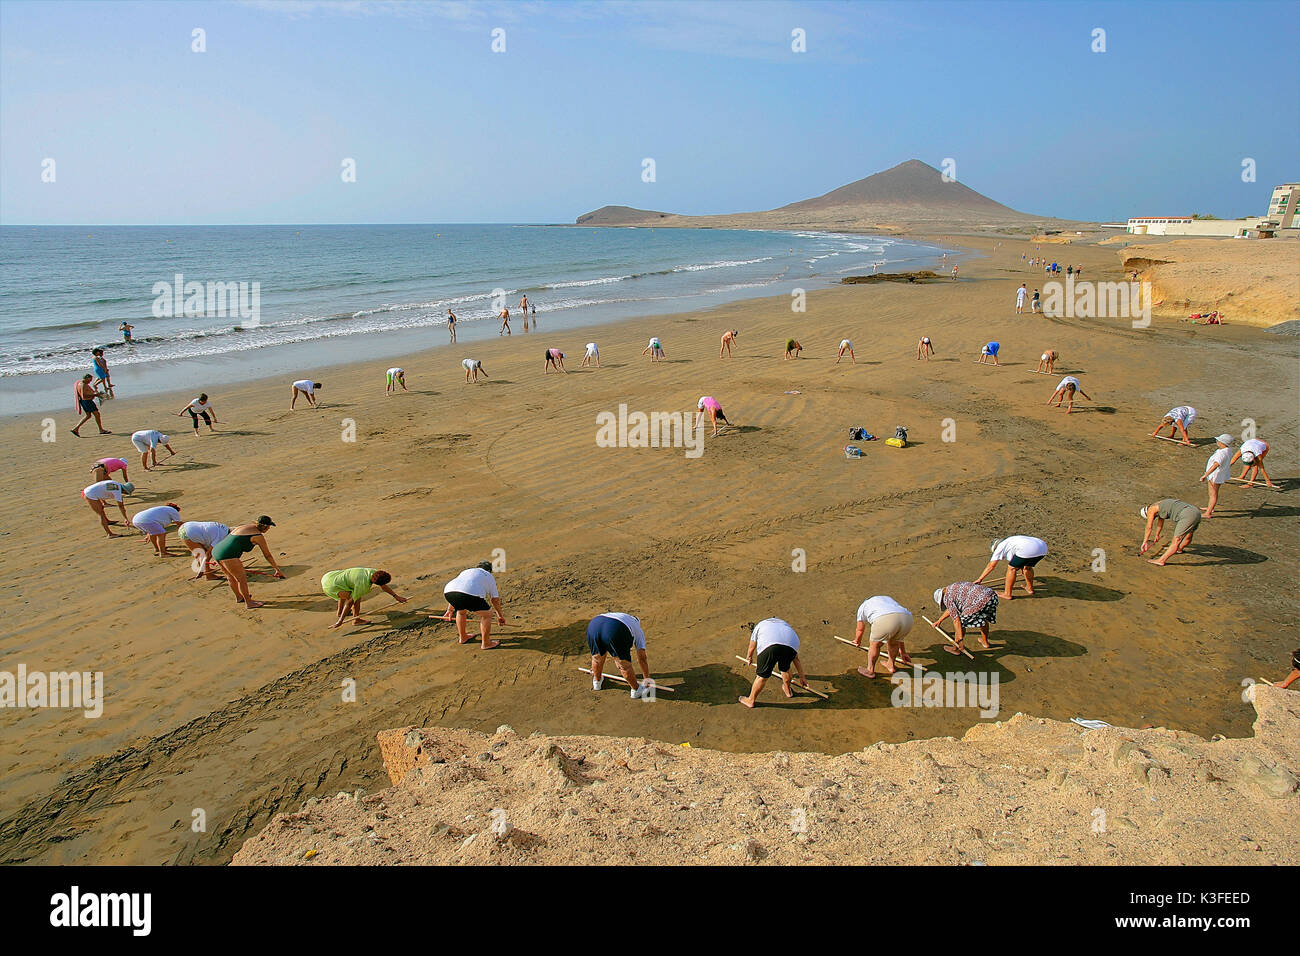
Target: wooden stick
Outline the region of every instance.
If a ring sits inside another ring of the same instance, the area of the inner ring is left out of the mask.
[[[825,694],[810,687],[804,687],[791,679],[791,687],[794,689],[806,690],[823,699],[829,699],[829,695]],[[740,655],[736,655],[736,659],[746,663],[750,666],[757,666],[755,662],[750,662]],[[784,672],[787,674],[790,672]]]
[[[927,617],[922,615],[923,619],[942,635],[944,636],[946,640],[954,646],[958,647],[961,652],[970,659],[974,660],[973,656],[965,647],[958,644],[956,640],[945,631]]]
[[[1237,477],[1230,477],[1229,481],[1241,483],[1244,487],[1251,487],[1280,492],[1284,490],[1279,486],[1274,486],[1262,485],[1257,482],[1247,482],[1245,479]]]
[[[1166,436],[1152,435],[1148,435],[1149,438],[1154,438],[1182,445],[1184,444],[1183,439],[1164,437]]]
[[[602,678],[606,677],[620,681],[631,686],[627,680],[619,674],[606,672],[602,674]],[[674,688],[659,684],[656,680],[653,687],[657,690],[663,690],[671,692],[675,692]],[[578,666],[578,670],[588,674],[593,674],[590,669]]]
[[[853,642],[834,634],[836,640],[864,651],[869,651],[868,645],[858,645]],[[885,656],[896,666],[900,666],[904,668],[908,668],[914,666],[919,667],[922,665],[916,664],[905,664],[892,657],[888,652],[886,644],[886,652]]]

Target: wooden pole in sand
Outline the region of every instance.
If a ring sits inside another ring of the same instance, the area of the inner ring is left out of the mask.
[[[825,694],[810,687],[804,687],[792,680],[791,685],[792,689],[806,690],[811,693],[823,699],[829,699],[829,695]],[[756,662],[750,662],[740,655],[736,655],[736,659],[746,663],[750,666],[756,666]]]
[[[1241,478],[1237,477],[1230,477],[1228,481],[1240,483],[1244,487],[1251,487],[1280,492],[1284,490],[1279,486],[1262,485],[1257,482],[1248,482]]]
[[[623,677],[616,673],[603,673],[601,677],[606,677],[617,680],[631,686],[629,682]],[[655,681],[653,685],[656,691],[661,690],[671,692],[675,692],[675,688],[662,685]],[[588,674],[593,674],[590,669],[578,666],[578,670]]]
[[[974,660],[973,655],[962,646],[958,644],[956,640],[945,631],[927,617],[922,615],[923,619],[942,635],[943,635],[948,642],[959,649],[969,659]]]
[[[848,645],[867,652],[870,649],[866,646],[860,645],[834,634],[834,639]],[[912,667],[922,667],[918,664],[903,664],[895,659],[887,653],[886,656],[889,657],[896,667],[901,666],[905,668]]]
[[[1179,439],[1156,435],[1148,435],[1147,437],[1161,440],[1181,445],[1184,445],[1183,440]],[[1186,444],[1190,446],[1190,441]]]

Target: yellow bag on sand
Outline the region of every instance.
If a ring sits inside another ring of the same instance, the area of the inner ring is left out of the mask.
[[[897,438],[889,438],[885,440],[885,444],[895,447],[905,447],[906,445],[904,440]]]

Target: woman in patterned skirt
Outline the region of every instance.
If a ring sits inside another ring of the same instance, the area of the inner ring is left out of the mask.
[[[945,646],[945,650],[953,654],[960,654],[964,646],[964,631],[968,628],[980,631],[981,646],[986,649],[990,649],[989,636],[990,626],[995,622],[998,603],[998,596],[994,590],[983,585],[970,582],[959,582],[937,590],[933,594],[935,602],[944,613],[934,624],[938,625],[951,616],[955,631],[955,646]]]

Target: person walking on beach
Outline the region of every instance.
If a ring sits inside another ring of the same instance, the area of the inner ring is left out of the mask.
[[[971,582],[957,582],[934,591],[933,598],[936,604],[945,613],[934,622],[937,628],[945,619],[952,618],[955,632],[955,644],[943,647],[948,652],[957,656],[964,649],[965,629],[979,630],[981,644],[984,649],[990,649],[989,636],[991,625],[996,622],[996,613],[999,599],[997,593],[989,587]]]
[[[928,336],[923,336],[918,342],[916,359],[919,360],[923,359],[928,362],[935,353],[931,340]]]
[[[1068,400],[1067,414],[1072,413],[1076,393],[1089,401],[1093,400],[1081,389],[1078,379],[1073,376],[1066,376],[1060,383],[1047,404],[1052,405],[1055,400],[1055,407],[1060,407],[1062,401]]]
[[[205,577],[210,580],[216,580],[218,576],[213,569],[212,549],[230,534],[229,527],[219,522],[187,521],[178,526],[178,534],[183,546],[190,551],[193,559],[192,566],[195,571],[194,579]]]
[[[876,677],[875,667],[883,646],[886,650],[885,659],[886,674],[891,675],[897,670],[896,665],[909,666],[912,662],[905,649],[903,639],[911,631],[913,624],[913,614],[889,596],[871,596],[860,605],[857,612],[854,644],[861,648],[863,638],[870,626],[867,666],[858,668],[858,672],[866,678]]]
[[[471,379],[471,373],[473,376],[473,382],[477,383],[480,372],[485,379],[489,377],[484,368],[481,361],[473,358],[467,358],[462,361],[462,365],[465,369],[465,377],[466,383],[470,383]]]
[[[430,618],[446,621],[455,620],[459,643],[463,645],[471,641],[466,625],[469,612],[479,614],[481,649],[492,649],[499,646],[500,641],[491,639],[492,611],[494,607],[498,623],[502,625],[506,623],[496,582],[492,573],[492,562],[484,561],[472,568],[464,570],[445,586],[444,595],[449,605],[443,615],[429,615]]]
[[[987,358],[992,358],[994,365],[1000,365],[998,358],[998,352],[1000,348],[1000,343],[992,341],[982,347],[979,359],[977,364],[986,364]]]
[[[202,393],[176,413],[177,418],[188,412],[191,418],[195,437],[200,437],[199,422],[200,416],[207,425],[211,433],[215,433],[214,423],[218,421],[213,407],[209,400],[207,393]]]
[[[131,441],[133,445],[141,454],[141,467],[146,471],[150,471],[150,458],[154,467],[158,466],[157,453],[157,448],[159,444],[167,449],[170,454],[169,457],[174,457],[176,453],[169,444],[170,437],[156,430],[141,430],[132,434]]]
[[[124,320],[119,326],[119,330],[123,336],[124,343],[128,344],[132,344],[132,332],[135,327]]]
[[[1140,551],[1143,555],[1161,540],[1166,519],[1173,521],[1173,537],[1167,549],[1158,559],[1148,559],[1150,563],[1163,567],[1173,555],[1180,553],[1189,546],[1202,517],[1201,512],[1196,506],[1178,499],[1168,498],[1160,500],[1140,509],[1140,516],[1146,520],[1146,526]]]
[[[1179,406],[1170,410],[1163,418],[1151,437],[1164,437],[1159,434],[1166,425],[1170,427],[1170,440],[1175,439],[1176,431],[1182,433],[1182,444],[1187,446],[1191,444],[1187,431],[1197,418],[1197,410],[1190,406]]]
[[[954,264],[951,271],[951,277],[953,281],[956,281],[958,276],[958,265]]]
[[[1269,449],[1268,444],[1260,439],[1248,439],[1242,443],[1241,449],[1233,458],[1231,463],[1235,464],[1240,458],[1243,464],[1243,470],[1239,479],[1245,482],[1247,486],[1253,486],[1258,477],[1262,473],[1268,487],[1276,488],[1267,474],[1263,464],[1264,459]],[[1248,481],[1246,477],[1248,473],[1252,474]]]
[[[248,610],[264,606],[265,602],[253,601],[248,583],[247,572],[243,563],[242,556],[257,547],[274,570],[273,578],[281,579],[285,577],[270,550],[265,538],[265,532],[276,524],[267,516],[262,515],[254,522],[231,528],[229,534],[212,547],[211,556],[219,564],[238,602],[244,604]]]
[[[738,331],[733,329],[725,332],[721,337],[720,358],[725,356],[730,358],[732,345],[738,336]]]
[[[318,403],[314,392],[321,388],[323,384],[307,379],[292,382],[292,389],[291,410],[294,410],[299,394],[303,396],[311,407],[318,408]]]
[[[747,663],[757,663],[757,672],[749,694],[738,698],[739,703],[750,709],[754,708],[758,696],[775,670],[780,672],[783,692],[788,699],[794,697],[791,681],[792,668],[797,671],[800,684],[805,690],[809,687],[798,653],[799,639],[793,628],[786,622],[778,618],[768,618],[753,626],[746,656]]]
[[[713,428],[712,436],[717,437],[719,433],[718,428],[719,419],[726,425],[731,424],[727,419],[718,401],[713,396],[702,396],[697,403],[697,411],[692,428],[697,430],[702,416],[708,412]]]
[[[1033,292],[1031,300],[1031,313],[1036,314],[1040,312],[1041,303],[1039,290],[1035,289]]]
[[[449,333],[450,343],[456,343],[456,326],[457,318],[452,310],[449,308],[447,313],[448,317],[447,322]]]
[[[114,472],[121,471],[121,480],[124,482],[128,481],[127,468],[127,461],[121,458],[111,457],[97,460],[92,466],[92,474],[96,482],[108,480]]]
[[[180,523],[180,510],[178,505],[173,502],[168,502],[164,505],[147,508],[134,515],[131,520],[131,525],[141,532],[153,547],[158,557],[166,557],[170,554],[166,545],[167,529],[169,525]]]
[[[1027,294],[1027,290],[1026,286],[1023,282],[1016,295],[1016,314],[1022,314]]]
[[[802,350],[802,345],[796,340],[792,338],[788,338],[786,344],[786,348],[784,356],[784,360],[794,359],[798,359]]]
[[[563,362],[566,355],[560,349],[550,348],[545,350],[545,359],[544,374],[550,371],[553,367],[567,375],[567,371],[564,367]]]
[[[1048,374],[1053,374],[1055,364],[1059,359],[1059,353],[1052,349],[1048,349],[1042,353],[1036,371]]]
[[[92,510],[98,517],[102,527],[109,538],[118,537],[111,529],[110,525],[117,523],[107,518],[105,508],[105,501],[112,501],[118,506],[125,526],[130,527],[131,522],[125,511],[122,495],[134,493],[134,486],[129,482],[105,481],[97,482],[83,489],[82,496]]]
[[[397,367],[392,367],[387,370],[386,375],[386,395],[392,394],[396,392],[398,386],[405,392],[409,391],[406,384],[404,374],[404,369]]]
[[[1013,535],[1007,538],[994,540],[991,545],[991,559],[982,573],[973,583],[980,584],[996,567],[999,562],[1005,560],[1008,565],[1004,588],[1000,596],[1006,600],[1012,600],[1014,585],[1017,573],[1023,573],[1025,591],[1031,596],[1035,595],[1033,569],[1048,552],[1048,545],[1043,539],[1026,535]]]
[[[842,358],[843,354],[847,351],[851,358],[852,364],[856,364],[856,358],[852,341],[848,339],[843,339],[839,344],[836,362],[835,364],[839,364]]]
[[[630,614],[619,612],[607,612],[596,616],[590,621],[586,631],[586,637],[591,656],[592,691],[602,690],[606,656],[613,655],[617,668],[630,688],[630,695],[633,700],[651,696],[654,685],[648,664],[645,635],[638,619]],[[632,661],[631,651],[635,648],[643,677],[638,680]]]
[[[528,298],[525,293],[521,298],[519,307],[522,314],[527,318],[529,314],[529,307]]]
[[[97,348],[92,351],[92,370],[95,377],[94,388],[98,392],[102,383],[104,387],[104,394],[106,399],[111,399],[115,397],[110,375],[103,348]]]
[[[1202,512],[1204,518],[1212,517],[1217,504],[1221,487],[1231,476],[1232,451],[1233,437],[1226,433],[1216,437],[1217,449],[1207,461],[1207,469],[1200,480],[1208,485],[1208,506]]]
[[[661,360],[666,356],[659,339],[656,335],[650,339],[647,347],[643,350],[642,354],[650,353],[653,362]]]
[[[70,430],[79,438],[81,437],[79,429],[93,417],[99,430],[99,434],[111,434],[111,431],[104,428],[98,406],[95,401],[96,393],[91,384],[92,375],[87,372],[74,387],[74,394],[77,410],[82,413],[83,417],[76,427]]]
[[[338,600],[338,615],[331,629],[339,628],[350,613],[353,617],[352,625],[367,625],[373,622],[360,617],[362,602],[375,586],[391,596],[399,603],[406,603],[408,599],[398,594],[390,588],[391,574],[385,570],[366,568],[351,568],[327,572],[321,579],[322,590],[328,597]]]
[[[511,332],[509,320],[510,314],[508,307],[504,307],[499,314],[499,318],[503,321],[498,334],[500,335],[504,334],[509,335]]]
[[[594,361],[595,367],[600,368],[600,360],[597,343],[593,342],[586,343],[584,359],[579,367],[586,367]]]

